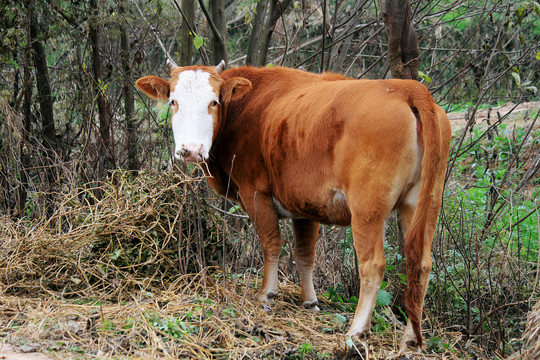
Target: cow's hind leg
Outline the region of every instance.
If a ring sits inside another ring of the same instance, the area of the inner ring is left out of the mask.
[[[371,317],[383,276],[386,264],[384,255],[383,240],[386,217],[376,211],[369,212],[353,212],[352,222],[351,225],[353,234],[354,246],[357,253],[361,284],[358,303],[352,323],[347,335],[351,336],[356,335],[361,337],[369,335],[371,327]]]
[[[296,242],[294,252],[295,261],[301,278],[301,290],[300,301],[304,308],[317,311],[320,309],[317,306],[318,302],[313,284],[313,272],[315,257],[315,249],[318,236],[319,224],[320,223],[305,219],[293,219],[293,228]]]

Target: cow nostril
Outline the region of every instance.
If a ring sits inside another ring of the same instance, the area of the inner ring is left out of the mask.
[[[188,155],[189,157],[190,152],[187,148],[183,148],[179,150],[175,153],[179,156],[183,158],[187,157]]]

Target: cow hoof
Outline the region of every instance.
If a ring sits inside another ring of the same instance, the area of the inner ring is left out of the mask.
[[[416,339],[412,339],[406,340],[404,339],[401,344],[400,348],[400,352],[404,353],[405,352],[418,352],[420,349],[418,345],[418,343]]]
[[[276,291],[270,291],[266,292],[261,290],[255,295],[255,300],[259,301],[260,302],[272,302],[277,295],[278,295]]]
[[[408,324],[403,334],[403,337],[401,342],[400,349],[401,352],[410,351],[417,351],[421,349],[418,345],[418,340],[412,329],[412,327]]]
[[[314,312],[319,312],[320,310],[318,306],[318,300],[316,299],[317,300],[308,301],[304,301],[303,303],[303,307],[307,310]]]
[[[359,339],[360,340],[365,340],[370,337],[371,331],[372,330],[363,330],[365,331],[356,332],[352,333],[350,330],[346,335],[352,338],[355,337]]]

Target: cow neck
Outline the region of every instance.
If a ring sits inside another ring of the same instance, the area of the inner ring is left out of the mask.
[[[215,170],[219,169],[221,173],[221,181],[225,182],[226,187],[229,180],[229,174],[235,173],[235,168],[241,166],[238,162],[238,154],[242,153],[246,154],[240,146],[246,139],[251,142],[259,140],[253,139],[259,137],[259,126],[253,123],[255,121],[253,116],[246,115],[245,111],[248,103],[253,99],[253,94],[257,91],[258,81],[260,77],[258,69],[250,67],[243,67],[239,68],[235,68],[224,71],[221,75],[224,80],[237,76],[245,78],[251,81],[253,88],[241,99],[227,103],[223,103],[222,112],[218,129],[218,134],[214,140],[213,153],[210,157],[211,165]],[[249,154],[250,157],[258,157],[254,153],[254,149],[250,147]],[[233,165],[233,155],[237,155]],[[227,157],[223,156],[228,153]]]

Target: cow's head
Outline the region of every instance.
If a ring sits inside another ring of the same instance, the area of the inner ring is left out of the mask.
[[[207,159],[221,121],[220,116],[222,107],[230,101],[240,98],[251,89],[251,82],[245,78],[235,77],[225,80],[220,75],[225,65],[223,61],[216,67],[195,66],[179,67],[167,61],[171,76],[169,81],[155,76],[147,76],[137,80],[136,85],[139,89],[152,98],[162,101],[169,101],[172,113],[172,125],[175,143],[175,157],[190,162],[199,162]]]

